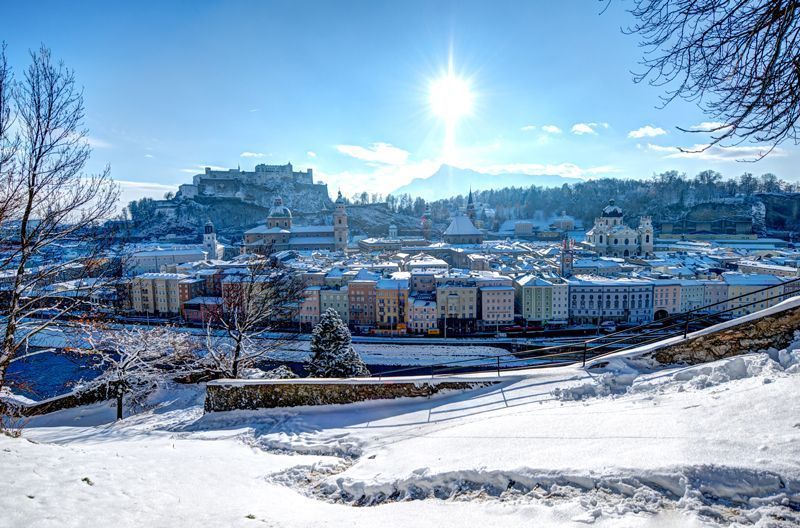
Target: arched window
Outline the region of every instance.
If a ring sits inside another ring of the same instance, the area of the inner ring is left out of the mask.
[[[625,245],[629,245],[629,239],[625,239],[624,242]]]
[[[601,243],[602,245],[603,241],[603,235],[600,235],[599,238],[599,243]]]
[[[648,233],[645,238],[646,243],[649,243],[650,241],[650,236]]]

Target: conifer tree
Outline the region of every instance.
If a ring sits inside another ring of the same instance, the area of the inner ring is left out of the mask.
[[[331,378],[369,377],[370,373],[365,364],[356,351],[352,348],[350,331],[334,309],[328,309],[322,316],[319,323],[313,329],[310,348],[312,356],[307,364],[307,370],[312,377]]]

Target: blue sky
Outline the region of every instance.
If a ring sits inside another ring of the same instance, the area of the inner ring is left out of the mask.
[[[187,181],[204,166],[252,168],[256,163],[292,163],[301,170],[311,166],[330,190],[388,192],[414,178],[432,174],[443,159],[445,126],[429,108],[429,84],[446,72],[451,52],[455,73],[469,82],[474,101],[472,112],[455,125],[456,148],[448,159],[458,165],[494,173],[506,171],[559,174],[583,177],[647,177],[670,168],[693,174],[709,167],[730,177],[746,172],[773,172],[784,179],[797,180],[798,148],[788,144],[757,164],[736,162],[759,148],[715,149],[700,155],[684,155],[675,148],[707,142],[705,135],[680,133],[675,126],[693,126],[709,120],[692,104],[679,101],[658,110],[658,90],[631,80],[640,53],[635,37],[623,35],[619,28],[629,22],[622,2],[613,2],[605,14],[597,1],[311,2],[295,1],[159,2],[14,2],[4,4],[4,27],[10,61],[20,72],[29,50],[43,43],[74,69],[85,90],[87,124],[94,150],[90,169],[110,163],[114,178],[123,183],[125,200],[142,195],[159,196]]]

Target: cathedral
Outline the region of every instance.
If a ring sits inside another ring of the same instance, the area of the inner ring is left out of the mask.
[[[623,211],[612,199],[602,211],[600,217],[596,218],[593,228],[586,233],[586,241],[598,255],[616,257],[645,256],[653,254],[654,236],[651,218],[647,216],[640,217],[638,229],[632,229],[623,222]]]
[[[293,226],[291,210],[284,205],[281,197],[276,197],[267,217],[266,223],[244,232],[244,243],[242,247],[242,253],[268,253],[285,250],[314,250],[345,251],[349,240],[349,232],[345,201],[339,191],[333,214],[333,226]]]

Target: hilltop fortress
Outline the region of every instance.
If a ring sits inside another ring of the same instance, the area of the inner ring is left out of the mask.
[[[270,165],[262,164],[256,165],[254,171],[244,171],[240,169],[216,170],[206,167],[203,173],[195,175],[191,184],[179,185],[178,199],[213,198],[231,198],[270,208],[277,196],[281,196],[288,206],[298,211],[310,212],[328,209],[332,206],[326,183],[314,183],[312,168],[305,171],[295,171],[291,163],[283,165]]]

